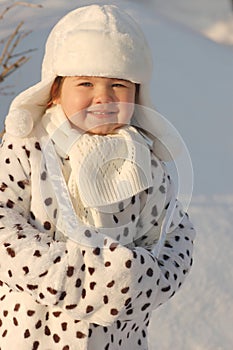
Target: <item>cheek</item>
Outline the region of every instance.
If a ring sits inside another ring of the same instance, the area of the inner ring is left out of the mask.
[[[135,99],[136,89],[133,89],[127,93],[122,101],[123,102],[120,109],[121,109],[121,115],[123,120],[122,121],[127,124],[131,119],[134,112],[135,104]]]
[[[74,98],[76,97],[71,95],[73,94],[69,94],[63,98],[60,99],[60,103],[63,109],[63,110],[67,117],[70,117],[77,113],[80,109],[80,107],[76,98]]]
[[[122,102],[135,103],[135,92],[133,89],[132,91],[128,91],[128,92],[122,95],[120,99]]]
[[[77,111],[69,113],[67,116],[67,117],[72,124],[76,126],[81,128],[82,129],[84,125],[85,121],[85,111],[82,110],[77,112]]]
[[[129,103],[124,103],[120,104],[120,111],[118,117],[118,122],[122,124],[129,124],[134,112],[134,103],[132,102],[127,102]]]
[[[136,96],[136,86],[135,84],[131,90],[130,89],[130,94],[129,98],[133,104],[134,102],[135,104]]]
[[[73,113],[73,110],[69,103],[66,102],[68,101],[62,101],[61,104],[61,106],[64,112],[67,117],[71,117]]]

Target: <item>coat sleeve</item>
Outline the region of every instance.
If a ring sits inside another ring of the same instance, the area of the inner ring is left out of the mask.
[[[13,141],[6,137],[2,145],[0,153],[0,254],[1,258],[0,267],[0,281],[16,292],[29,294],[35,301],[44,305],[56,306],[74,318],[108,326],[118,319],[123,320],[132,319],[140,313],[145,313],[145,317],[153,308],[169,299],[179,287],[188,271],[191,264],[191,243],[194,237],[194,232],[187,217],[183,218],[182,226],[174,229],[168,236],[158,261],[146,247],[137,247],[130,249],[88,227],[83,233],[90,241],[90,245],[84,246],[70,240],[63,242],[54,240],[49,234],[39,231],[29,223],[30,197],[30,164],[26,155],[28,148],[19,140]],[[96,242],[96,235],[100,235],[100,241],[105,241],[105,248],[100,248]],[[13,164],[14,171],[9,172],[9,162]],[[91,245],[94,236],[95,245]]]
[[[138,237],[134,243],[135,247],[134,251],[139,255],[142,263],[144,263],[144,257],[148,254],[154,262],[153,267],[151,265],[151,274],[155,276],[156,280],[154,285],[150,286],[148,290],[141,291],[145,301],[149,295],[153,295],[152,302],[143,304],[148,306],[149,311],[155,309],[170,299],[179,289],[185,280],[191,268],[193,261],[193,244],[196,234],[196,232],[190,220],[188,215],[183,209],[182,204],[175,198],[175,187],[172,180],[169,175],[165,164],[160,163],[164,171],[162,180],[160,186],[156,188],[152,187],[145,191],[144,195],[146,199],[142,200],[145,204],[142,210],[139,218],[138,233]],[[165,241],[159,249],[157,249],[163,223],[167,215],[171,215],[171,222],[170,226],[166,233]],[[172,201],[175,203],[172,215],[167,212]],[[152,162],[157,168],[158,159],[152,156]],[[152,168],[152,177],[155,179],[156,170],[154,173]],[[143,308],[136,304],[139,308],[139,313]]]

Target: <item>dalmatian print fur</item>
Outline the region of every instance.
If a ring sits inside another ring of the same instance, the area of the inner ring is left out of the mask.
[[[160,163],[164,170],[164,175],[158,188],[151,188],[132,198],[126,209],[122,203],[115,214],[108,214],[107,220],[112,222],[112,226],[119,229],[118,236],[112,237],[87,225],[83,233],[91,245],[84,245],[66,238],[56,231],[56,220],[58,209],[55,196],[43,161],[40,132],[36,130],[32,136],[24,139],[5,135],[0,152],[0,321],[0,349],[45,350],[117,350],[147,350],[147,331],[152,311],[172,297],[180,287],[187,275],[192,264],[193,241],[195,237],[195,230],[178,202],[171,227],[158,259],[154,256],[152,249],[157,242],[163,218],[173,193],[172,185],[165,165]],[[132,228],[138,233],[132,245],[121,245],[121,238],[127,235]],[[156,175],[157,161],[151,154],[152,174]],[[69,164],[69,159],[61,159],[65,170]],[[130,224],[122,229],[120,225],[121,219]],[[142,210],[142,202],[147,204],[147,211]],[[104,242],[104,248],[100,248],[98,241]],[[83,208],[79,209],[80,214],[84,215]],[[163,208],[159,208],[159,203],[163,203]],[[42,183],[42,192],[38,182]],[[88,219],[90,212],[84,217]]]

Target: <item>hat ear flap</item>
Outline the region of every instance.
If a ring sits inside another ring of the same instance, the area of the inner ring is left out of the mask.
[[[36,124],[41,118],[47,108],[48,102],[50,98],[50,91],[56,76],[55,76],[50,80],[42,81],[22,92],[12,101],[9,112],[5,120],[5,126],[6,132],[14,136],[23,138],[27,136],[32,132],[33,128]]]

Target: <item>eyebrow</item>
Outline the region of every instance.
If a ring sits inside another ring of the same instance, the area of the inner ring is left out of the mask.
[[[89,79],[92,77],[82,76],[74,76],[76,77],[72,77],[72,79],[73,81],[85,79]]]
[[[73,82],[74,81],[86,79],[99,78],[104,78],[108,79],[121,81],[130,82],[129,80],[120,78],[110,78],[106,77],[92,76],[74,76],[76,77],[72,77]]]

